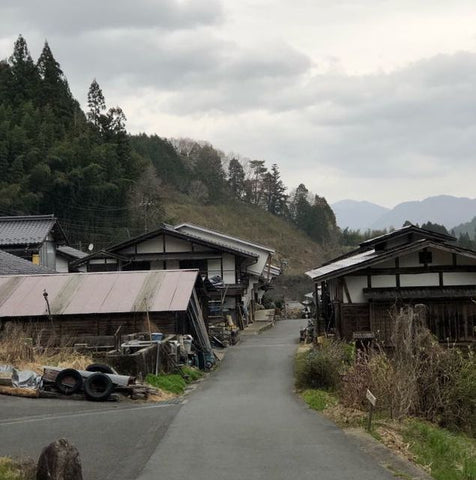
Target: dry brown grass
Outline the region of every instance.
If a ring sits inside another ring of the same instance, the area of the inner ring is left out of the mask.
[[[33,328],[18,323],[8,322],[5,326],[0,336],[0,364],[9,364],[21,369],[27,369],[42,373],[42,367],[46,365],[50,366],[65,367],[69,367],[77,369],[85,369],[87,365],[94,363],[91,356],[82,354],[77,352],[70,346],[55,347],[51,345],[58,339],[52,338],[43,346],[38,346],[38,342],[40,335],[44,341],[45,331],[37,331]],[[67,345],[67,339],[63,339],[63,345]]]
[[[461,429],[474,435],[476,428],[476,410],[474,400],[476,396],[476,359],[472,353],[465,355],[459,350],[440,346],[425,325],[425,311],[422,305],[421,308],[403,308],[393,320],[394,329],[392,338],[393,350],[389,353],[382,350],[363,355],[346,373],[340,392],[341,401],[349,407],[366,408],[365,392],[368,387],[377,398],[377,409],[383,414],[397,420],[410,416],[416,416],[449,428]]]
[[[202,205],[192,202],[188,197],[172,192],[166,192],[165,208],[168,221],[172,223],[189,222],[271,247],[277,251],[273,262],[279,264],[280,259],[288,262],[286,273],[299,275],[328,259],[333,257],[337,252],[328,247],[324,248],[288,222],[259,208],[239,202],[230,202],[218,205]]]

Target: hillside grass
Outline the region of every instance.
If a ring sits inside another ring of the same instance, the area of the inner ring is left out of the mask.
[[[273,248],[276,252],[272,262],[278,265],[282,262],[287,262],[285,273],[289,275],[299,275],[339,253],[339,248],[325,248],[313,241],[304,233],[300,231],[290,223],[257,207],[238,201],[224,203],[217,205],[200,205],[193,201],[190,197],[173,192],[167,192],[164,199],[167,221],[174,224],[186,222],[195,224]]]

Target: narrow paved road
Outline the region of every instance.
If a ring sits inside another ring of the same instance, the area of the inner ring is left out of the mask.
[[[51,442],[61,438],[66,438],[78,448],[82,464],[84,480],[130,480],[136,478],[155,449],[170,423],[181,407],[175,404],[102,403],[49,399],[34,399],[0,396],[0,456],[27,457],[37,460],[43,448]]]
[[[331,422],[307,408],[293,393],[293,360],[301,321],[287,320],[276,323],[276,327],[259,336],[247,338],[243,343],[229,350],[222,366],[206,380],[182,407],[139,477],[139,480],[165,479],[180,480],[191,478],[195,480],[252,480],[256,479],[287,480],[295,478],[299,480],[389,480],[394,478],[363,453]]]

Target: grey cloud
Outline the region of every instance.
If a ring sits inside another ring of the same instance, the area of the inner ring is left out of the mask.
[[[177,0],[136,0],[132,3],[128,0],[86,0],[78,1],[56,0],[29,0],[25,1],[7,0],[2,7],[2,17],[6,25],[40,30],[49,36],[53,33],[69,36],[82,32],[101,30],[129,28],[157,28],[169,30],[215,24],[223,21],[223,12],[221,3],[217,0],[211,0],[205,3],[192,0],[181,1]]]

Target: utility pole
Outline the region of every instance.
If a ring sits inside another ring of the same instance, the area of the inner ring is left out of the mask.
[[[144,232],[145,234],[148,230],[148,208],[152,206],[154,202],[145,198],[144,198],[140,204],[139,206],[144,208]]]

